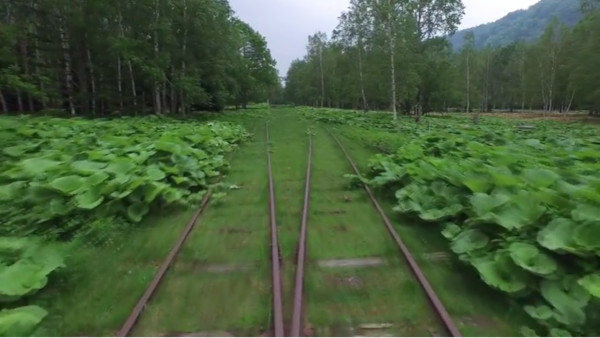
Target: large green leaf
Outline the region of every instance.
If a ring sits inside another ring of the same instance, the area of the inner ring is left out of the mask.
[[[0,202],[10,201],[13,200],[23,193],[24,188],[26,185],[26,183],[22,181],[16,181],[9,184],[3,185],[0,186]]]
[[[106,167],[106,171],[107,171],[114,174],[118,176],[123,175],[129,174],[131,172],[135,170],[136,166],[134,162],[131,159],[126,158],[114,160]]]
[[[533,273],[540,275],[549,275],[555,272],[558,268],[558,266],[554,259],[542,252],[535,246],[531,244],[515,242],[510,245],[509,248],[510,256],[517,265]]]
[[[516,293],[527,289],[528,277],[523,271],[516,267],[510,258],[500,254],[493,256],[488,256],[474,259],[471,261],[473,265],[478,271],[482,280],[491,286],[507,293]]]
[[[580,285],[588,291],[592,296],[600,298],[600,274],[596,273],[594,273],[586,276],[578,280],[579,285]]]
[[[83,186],[85,182],[81,176],[74,175],[69,176],[60,177],[50,182],[50,186],[55,189],[67,195],[75,195]]]
[[[588,222],[600,222],[600,206],[580,203],[572,213],[572,216],[575,221]]]
[[[555,308],[554,318],[561,323],[566,325],[573,326],[582,325],[585,321],[585,314],[583,310],[589,299],[589,294],[580,286],[576,283],[572,283],[565,286],[562,281],[546,280],[542,280],[540,284],[540,291],[545,300]]]
[[[36,328],[47,315],[47,311],[38,306],[30,305],[12,309],[7,309],[0,311],[0,336],[7,337],[19,337],[28,336],[32,334]]]
[[[548,187],[552,185],[560,179],[559,175],[552,171],[547,169],[528,169],[523,172],[523,177],[525,181],[534,186],[538,188],[543,188]]]
[[[149,208],[148,205],[140,202],[136,202],[130,206],[129,207],[127,211],[128,216],[132,221],[136,222],[140,222],[145,215],[149,212]]]
[[[108,164],[103,162],[91,161],[78,161],[71,163],[71,167],[75,173],[82,175],[92,175],[96,173],[100,170],[106,168]]]
[[[99,188],[97,187],[91,187],[84,192],[77,195],[76,197],[77,207],[81,209],[91,210],[95,208],[101,204],[104,199]]]
[[[552,309],[545,305],[541,305],[543,306],[525,306],[524,308],[527,313],[533,318],[539,320],[545,321],[550,319],[552,318],[554,313]]]
[[[577,226],[574,230],[575,230],[574,239],[577,245],[589,251],[600,249],[600,222],[595,223],[588,223]]]
[[[0,267],[0,301],[5,300],[15,300],[22,296],[27,295],[41,289],[46,285],[47,281],[46,273],[42,270],[42,266],[28,260],[20,260],[13,264],[5,267]]]
[[[542,246],[553,251],[562,250],[572,252],[576,251],[576,245],[574,241],[574,231],[576,227],[575,223],[568,219],[562,218],[557,218],[552,221],[538,233],[537,240]]]
[[[485,234],[478,230],[474,229],[464,231],[454,238],[451,244],[451,248],[455,253],[460,254],[466,253],[486,247],[490,239]]]
[[[488,177],[483,176],[471,175],[472,176],[467,176],[463,179],[462,183],[467,187],[474,193],[487,193],[492,187],[492,183]]]
[[[62,166],[62,163],[58,161],[42,158],[32,158],[30,159],[26,159],[21,162],[21,168],[27,173],[33,176],[37,176],[42,174],[46,174],[51,171],[55,170]]]
[[[490,195],[482,193],[475,193],[471,198],[471,204],[475,212],[478,216],[482,216],[486,215],[491,212],[495,209],[505,204],[510,201],[510,197],[504,194],[496,194]]]
[[[159,183],[157,182],[152,182],[148,184],[147,184],[143,187],[144,193],[144,202],[147,203],[151,203],[157,198],[159,194],[169,187],[168,185]]]
[[[442,235],[446,238],[450,240],[454,239],[462,230],[461,227],[453,223],[447,223],[445,226],[443,232],[442,230]]]
[[[156,165],[151,165],[153,166],[149,166],[146,170],[146,174],[148,179],[154,181],[159,181],[163,180],[166,176],[166,174]]]

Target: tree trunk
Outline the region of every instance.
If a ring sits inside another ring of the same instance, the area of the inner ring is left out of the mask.
[[[171,69],[171,82],[169,83],[170,91],[170,110],[171,114],[175,114],[176,113],[177,101],[177,96],[175,87],[173,83],[175,76],[175,71],[173,66]]]
[[[393,33],[392,12],[392,4],[391,0],[388,0],[388,34],[390,54],[390,69],[391,89],[392,109],[394,120],[398,120],[397,107],[396,85],[395,66],[395,38]]]
[[[40,56],[40,52],[38,34],[39,30],[36,24],[35,32],[34,35],[35,35],[34,39],[35,49],[35,67],[36,77],[38,81],[39,88],[42,93],[45,93],[45,88],[40,71],[40,67],[42,60]],[[41,101],[42,109],[47,109],[46,100],[43,96],[40,101]],[[32,0],[32,8],[34,9],[34,13],[37,13],[37,2]]]
[[[123,98],[122,77],[122,64],[121,57],[119,56],[117,61],[117,84],[119,99],[119,109],[120,113],[123,113],[124,104],[123,103]]]
[[[137,115],[137,94],[135,78],[133,69],[131,61],[128,58],[127,63],[127,65],[130,77],[131,88],[132,92],[132,97],[134,109],[134,115],[138,116]],[[125,38],[125,32],[123,22],[123,18],[121,12],[119,12],[119,23],[121,38]]]
[[[1,107],[3,112],[6,113],[8,113],[8,109],[5,98],[3,93],[0,88],[0,107]]]
[[[63,67],[66,93],[67,97],[67,102],[69,111],[72,116],[76,116],[73,98],[73,80],[71,64],[70,48],[69,37],[65,27],[64,20],[61,13],[57,13],[58,18],[59,22],[59,32],[63,57]]]
[[[88,67],[89,67],[92,95],[92,104],[91,108],[92,110],[92,114],[95,115],[97,110],[96,103],[97,99],[96,84],[94,68],[90,48],[89,50],[89,46],[86,51]]]
[[[363,66],[362,57],[362,48],[361,44],[359,44],[358,49],[358,57],[359,73],[359,77],[361,92],[362,101],[363,105],[363,109],[366,113],[369,110],[368,103],[365,91],[364,82]]]
[[[325,93],[324,73],[323,66],[323,50],[322,41],[319,41],[319,65],[320,69],[321,89],[321,103],[320,107],[322,108],[324,107]]]
[[[154,34],[154,52],[155,60],[158,60],[159,56],[159,46],[160,48],[158,37],[158,25],[160,16],[159,12],[159,8],[160,0],[155,0],[155,11]],[[161,102],[160,83],[158,79],[155,79],[154,84],[154,111],[156,115],[162,113]]]
[[[162,100],[161,98],[163,112],[167,114],[171,113],[168,110],[169,106],[167,104],[167,79],[165,78],[161,86],[161,92]]]
[[[24,111],[24,107],[22,98],[21,93],[20,91],[17,91],[16,94],[18,106],[18,109],[19,113],[25,112]]]
[[[131,86],[133,98],[134,114],[137,115],[138,104],[137,103],[137,97],[136,84],[132,65],[130,61],[127,62],[130,76]]]
[[[567,106],[565,110],[565,113],[569,113],[571,109],[573,100],[574,100],[575,92],[575,90],[573,90],[572,94],[568,102]]]
[[[470,55],[467,54],[467,58],[466,77],[467,84],[466,93],[466,113],[470,113],[470,88],[471,90],[470,83]]]
[[[184,26],[183,33],[182,54],[181,75],[182,81],[186,75],[186,62],[185,62],[187,46],[187,36],[188,32],[187,25],[187,0],[183,0],[183,28]],[[180,103],[182,115],[185,116],[187,112],[187,108],[184,88],[180,88]]]
[[[20,52],[22,60],[22,67],[28,81],[31,77],[28,59],[28,53],[27,42],[25,38],[21,38],[20,41]],[[34,110],[33,101],[31,94],[32,93],[27,93],[28,111],[32,111]],[[29,32],[29,27],[28,30]],[[25,110],[20,110],[23,111]]]

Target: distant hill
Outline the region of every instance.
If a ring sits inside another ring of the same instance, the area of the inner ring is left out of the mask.
[[[580,0],[542,0],[528,9],[512,12],[495,22],[460,31],[448,38],[456,51],[463,46],[465,35],[469,32],[473,32],[475,36],[475,43],[477,48],[482,48],[487,45],[496,46],[503,46],[518,41],[531,41],[541,36],[547,26],[555,16],[565,23],[570,26],[574,26],[582,17],[580,9]]]

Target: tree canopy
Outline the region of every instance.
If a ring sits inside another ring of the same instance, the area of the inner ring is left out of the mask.
[[[463,15],[462,1],[440,0],[415,1],[407,0],[382,1],[368,0],[352,0],[348,10],[341,15],[339,23],[331,39],[321,40],[319,58],[313,51],[314,40],[309,41],[309,53],[303,58],[294,62],[288,73],[285,93],[288,100],[295,104],[312,105],[357,109],[388,109],[418,116],[431,111],[490,111],[494,109],[534,109],[565,112],[574,109],[600,110],[599,90],[594,75],[599,67],[600,40],[594,37],[600,36],[600,18],[597,0],[589,0],[577,3],[585,8],[586,16],[572,29],[557,17],[551,18],[538,38],[530,42],[516,41],[501,46],[489,45],[478,49],[476,30],[463,36],[462,47],[456,52],[445,36],[455,31]],[[318,35],[326,38],[324,32]]]
[[[127,113],[184,113],[192,109],[218,110],[229,104],[244,106],[250,101],[267,99],[271,87],[277,85],[277,72],[264,38],[247,24],[237,19],[226,0],[26,0],[5,0],[0,6],[0,110],[25,112],[46,109],[64,109],[73,115],[99,115],[116,112]]]

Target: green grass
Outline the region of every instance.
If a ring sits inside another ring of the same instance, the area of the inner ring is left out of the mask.
[[[429,312],[429,306],[411,275],[406,273],[405,267],[398,261],[392,261],[389,266],[365,268],[351,268],[325,269],[311,268],[307,274],[306,291],[308,296],[307,309],[309,326],[315,329],[316,335],[322,336],[343,334],[345,330],[358,327],[362,324],[393,324],[390,333],[396,336],[427,336],[434,332],[443,333],[438,325],[437,318],[425,315]]]
[[[67,267],[53,276],[47,289],[35,297],[34,303],[47,308],[49,315],[35,334],[39,335],[60,336],[110,336],[116,334],[152,279],[168,253],[196,210],[183,210],[163,209],[152,213],[138,226],[125,233],[115,235],[111,243],[105,246],[83,246],[73,242],[71,254],[66,261]],[[214,205],[209,208],[226,223],[231,219],[231,209],[238,209],[234,196],[239,195],[239,204],[256,202],[256,194],[243,187],[238,191],[229,191],[230,195],[224,202],[232,207],[228,210]],[[220,116],[220,119],[244,124],[251,131],[260,124],[261,117],[235,113]],[[240,156],[240,164],[259,154],[264,155],[264,141],[259,134],[256,142],[237,151],[248,151],[244,156]],[[263,177],[254,170],[244,169],[244,165],[238,166],[234,163],[233,167],[225,181],[256,182],[239,174],[244,171],[254,173],[256,177]],[[223,241],[228,241],[235,250],[239,244],[233,237],[221,238],[213,238],[209,248],[221,248]],[[260,238],[263,243],[257,243],[253,249],[248,251],[258,255],[258,260],[267,253],[256,249],[257,245],[264,249],[264,232],[259,232],[254,238]],[[265,212],[242,207],[240,208],[265,219]],[[240,215],[237,226],[246,227],[247,215]],[[191,251],[191,259],[203,260],[193,255],[196,251]],[[215,222],[212,230],[218,234],[214,228],[223,224]],[[185,247],[181,255],[189,253],[189,248]],[[261,204],[266,206],[266,191]],[[218,250],[212,258],[217,262]],[[257,280],[264,280],[262,275]],[[197,225],[201,227],[202,219]],[[263,295],[257,292],[257,297]]]
[[[520,336],[520,326],[527,325],[526,316],[521,308],[515,306],[504,296],[499,292],[495,292],[480,280],[476,273],[454,258],[447,241],[441,234],[441,229],[435,225],[425,224],[419,220],[402,218],[392,210],[393,203],[382,197],[379,200],[405,243],[409,248],[463,335],[470,336],[484,336],[488,335],[503,336]],[[342,141],[363,173],[367,171],[367,162],[374,154],[374,150],[367,145],[342,137]],[[448,252],[450,260],[446,262],[433,261],[424,257],[427,253]]]
[[[322,127],[313,127],[314,134],[313,173],[311,195],[311,207],[309,216],[305,303],[308,326],[318,335],[338,335],[359,334],[348,330],[360,324],[390,323],[394,326],[387,333],[397,335],[427,335],[430,330],[439,332],[435,319],[431,320],[432,312],[424,295],[405,264],[401,262],[394,244],[363,190],[350,190],[345,174],[350,172],[348,162],[335,142]],[[317,261],[325,259],[345,259],[363,257],[380,257],[390,264],[384,267],[344,268],[318,268]],[[343,279],[358,280],[360,285],[345,285]]]
[[[446,335],[421,289],[363,190],[349,188],[349,180],[343,176],[351,172],[350,166],[332,137],[319,125],[311,125],[292,109],[277,109],[268,115],[228,113],[220,118],[242,123],[254,131],[256,137],[233,155],[231,170],[224,180],[227,185],[238,185],[240,190],[229,190],[224,200],[210,205],[198,222],[160,288],[143,313],[133,333],[139,336],[150,336],[226,332],[238,335],[258,336],[271,329],[271,285],[266,154],[264,122],[269,120],[281,256],[285,320],[290,320],[297,245],[303,199],[308,147],[308,129],[313,133],[313,171],[308,230],[308,244],[305,289],[305,317],[312,334],[325,336],[390,334],[401,336]],[[192,214],[193,210],[170,212],[165,210],[148,218],[142,227],[125,234],[108,247],[81,247],[68,259],[68,268],[52,278],[50,287],[36,298],[51,313],[38,333],[42,335],[114,335],[140,297]],[[523,311],[510,305],[503,296],[490,290],[475,274],[458,261],[434,261],[423,256],[437,252],[449,252],[447,241],[440,235],[439,229],[399,217],[391,211],[392,203],[383,203],[386,210],[463,334],[469,336],[492,335],[497,336],[518,335]],[[318,260],[359,258],[380,257],[387,264],[377,267],[347,268],[320,268]],[[341,139],[363,171],[374,151],[360,141]],[[389,323],[393,326],[383,331],[364,331],[359,325]],[[245,268],[224,273],[210,270],[211,266]]]
[[[270,327],[270,293],[268,235],[268,203],[265,135],[264,124],[256,122],[255,139],[237,152],[231,163],[232,170],[224,180],[228,183],[238,185],[241,189],[229,191],[224,201],[209,206],[186,242],[174,265],[172,272],[168,273],[156,296],[152,299],[135,330],[134,335],[152,336],[170,334],[191,334],[210,331],[221,331],[252,335],[265,331]],[[216,264],[227,266],[249,266],[251,270],[217,273],[205,270],[207,266]]]
[[[161,215],[155,214],[140,228],[123,235],[111,247],[78,247],[67,260],[67,268],[53,278],[47,290],[37,297],[36,303],[48,309],[49,315],[38,332],[39,335],[62,336],[97,336],[114,335],[137,302],[174,243],[193,214],[192,210]]]

